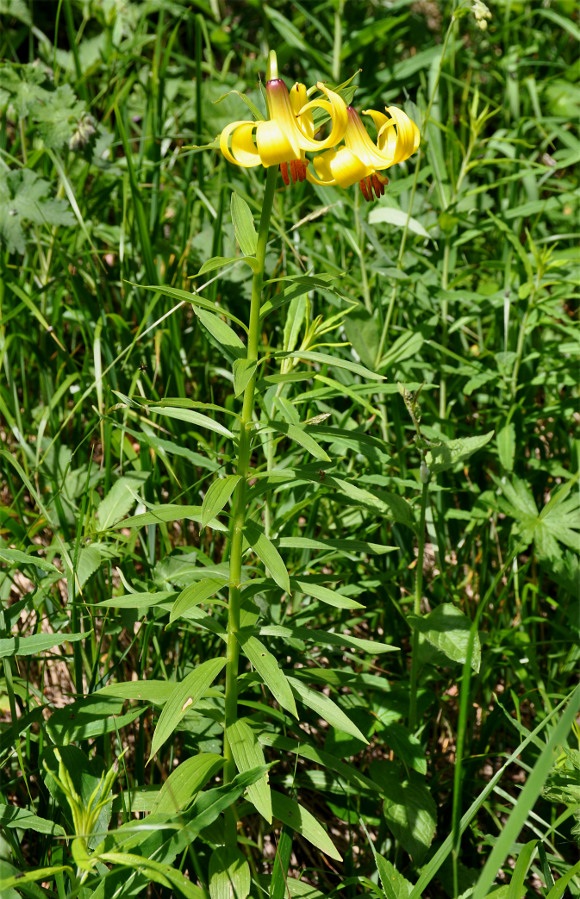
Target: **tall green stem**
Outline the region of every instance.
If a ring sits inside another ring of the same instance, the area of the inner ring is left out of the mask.
[[[227,728],[237,720],[239,643],[237,636],[240,626],[243,533],[246,522],[247,481],[250,464],[251,448],[250,427],[253,419],[256,376],[255,371],[244,390],[236,472],[240,477],[234,496],[230,536],[229,585],[225,705],[224,766],[224,783],[230,782],[235,775],[235,764],[227,736]],[[277,173],[277,167],[271,166],[268,170],[258,234],[255,269],[252,286],[247,353],[247,360],[257,363],[259,346],[260,326],[259,315],[263,283],[265,258]]]

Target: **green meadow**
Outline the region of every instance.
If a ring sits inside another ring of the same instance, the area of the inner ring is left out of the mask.
[[[580,18],[574,0],[312,0],[0,0],[0,899],[357,899],[561,899],[580,896],[580,655],[579,332]]]

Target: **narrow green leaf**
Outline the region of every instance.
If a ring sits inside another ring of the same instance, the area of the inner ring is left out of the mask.
[[[237,241],[244,256],[256,256],[258,237],[255,227],[252,214],[250,208],[245,200],[237,193],[233,191],[231,199],[231,214]]]
[[[233,435],[231,431],[222,425],[207,416],[190,409],[181,409],[170,406],[156,406],[152,409],[156,414],[160,414],[213,431],[227,438],[233,439]]]
[[[82,633],[58,635],[44,633],[26,637],[13,637],[0,639],[0,658],[14,655],[23,656],[35,655],[50,650],[67,642],[78,642],[89,635]]]
[[[9,805],[2,804],[0,807],[0,826],[8,828],[15,828],[25,830],[32,830],[36,832],[50,835],[64,837],[66,834],[62,826],[51,820],[40,817],[27,809]]]
[[[521,899],[526,893],[525,880],[538,846],[538,839],[534,839],[526,844],[519,850],[515,867],[511,878],[507,895],[507,899]]]
[[[181,617],[185,617],[191,609],[206,601],[214,595],[218,591],[226,586],[226,581],[212,578],[210,579],[203,579],[195,583],[189,585],[180,593],[175,602],[170,614],[170,623]]]
[[[167,681],[150,679],[152,680],[141,680],[122,683],[109,683],[95,694],[97,696],[112,696],[127,699],[140,700],[157,705],[164,705],[171,697],[175,688],[175,683]]]
[[[138,527],[165,522],[169,522],[185,520],[191,520],[201,524],[201,506],[183,505],[169,503],[157,506],[152,506],[148,512],[133,516],[115,525],[116,528],[123,527]],[[227,526],[216,520],[208,523],[213,529],[225,532],[228,530]]]
[[[0,548],[0,560],[4,564],[11,568],[23,566],[33,566],[51,574],[62,574],[54,564],[39,556],[30,554],[22,551],[8,548],[4,546]]]
[[[513,472],[515,453],[515,427],[513,422],[509,422],[500,429],[496,436],[496,440],[500,462],[505,471],[509,472]]]
[[[336,703],[323,693],[312,689],[294,677],[288,677],[288,681],[295,692],[306,706],[313,710],[331,725],[339,731],[354,737],[368,746],[368,741],[364,735]]]
[[[364,608],[364,605],[349,597],[329,588],[310,581],[291,579],[291,587],[298,590],[307,596],[310,596],[329,605],[339,608],[351,609]]]
[[[380,206],[373,209],[369,212],[368,220],[370,224],[384,223],[392,225],[399,228],[408,228],[409,231],[427,239],[431,239],[431,237],[424,227],[419,221],[412,217],[408,216],[407,212],[402,210],[384,206]]]
[[[227,728],[227,737],[237,769],[241,773],[266,764],[263,751],[251,727],[242,718]],[[272,805],[268,774],[266,774],[248,788],[247,792],[248,798],[268,823],[272,824]]]
[[[225,665],[225,658],[209,659],[202,663],[184,679],[181,683],[174,685],[170,699],[165,704],[154,732],[152,742],[149,760],[154,756],[163,744],[175,730],[186,713],[190,710],[194,710],[197,703],[207,690]]]
[[[228,476],[214,480],[208,489],[202,503],[202,512],[201,521],[202,527],[206,527],[209,522],[224,509],[231,496],[240,480],[240,475],[228,475]]]
[[[322,461],[331,461],[327,453],[306,430],[305,425],[296,425],[278,421],[268,421],[265,429],[284,434],[304,448],[315,458]]]
[[[272,789],[272,804],[274,817],[281,821],[293,830],[300,834],[313,845],[328,856],[338,861],[342,861],[342,858],[325,830],[309,811],[290,798]]]
[[[143,485],[149,477],[150,472],[135,472],[118,479],[100,503],[96,515],[98,522],[99,530],[106,530],[112,527],[125,517],[138,500],[138,495]]]
[[[256,554],[270,572],[272,576],[280,588],[289,594],[290,591],[290,582],[288,573],[283,560],[275,546],[258,526],[250,521],[244,529],[244,534],[250,545]]]
[[[357,363],[355,363],[337,356],[333,356],[314,351],[305,351],[307,350],[287,353],[275,353],[275,358],[292,358],[309,361],[323,365],[328,365],[333,368],[339,368],[350,371],[366,379],[381,381],[384,380],[383,376],[372,371]]]
[[[242,256],[226,257],[216,256],[208,260],[202,265],[197,274],[198,277],[207,273],[234,263],[243,262],[247,264],[254,270],[255,266],[255,258],[251,255],[249,256]]]
[[[237,635],[244,653],[250,662],[281,707],[290,712],[294,717],[298,718],[296,706],[293,693],[285,674],[280,668],[277,660],[261,642],[256,637],[245,635],[241,630]]]
[[[580,873],[580,860],[575,865],[563,874],[551,889],[546,898],[547,899],[561,899],[564,895],[569,882],[577,875]]]
[[[93,604],[110,608],[124,608],[147,609],[154,605],[164,602],[176,596],[176,590],[170,591],[159,591],[154,593],[148,592],[138,593],[140,592],[131,593],[113,597],[107,600],[99,601]]]
[[[204,309],[198,308],[194,308],[194,312],[204,327],[214,339],[220,348],[225,352],[228,357],[237,359],[246,354],[246,349],[244,344],[232,328],[217,315]]]
[[[378,654],[391,651],[399,651],[397,647],[377,641],[373,641],[363,638],[354,637],[350,635],[337,634],[319,629],[300,627],[287,627],[276,625],[268,625],[260,628],[260,633],[265,636],[274,636],[286,639],[295,639],[313,642],[322,645],[345,647],[345,646],[373,654]]]
[[[323,549],[335,551],[358,553],[364,552],[378,555],[397,550],[398,547],[372,543],[353,539],[338,539],[295,537],[281,537],[278,542],[280,548],[309,549],[319,550]]]
[[[160,813],[177,814],[187,809],[199,791],[220,769],[223,764],[223,757],[215,753],[202,753],[198,755],[184,760],[170,774],[157,795],[153,808],[154,813]]]
[[[255,373],[257,368],[257,362],[244,358],[235,359],[233,366],[234,384],[234,393],[236,397],[240,396],[244,391],[247,385]]]

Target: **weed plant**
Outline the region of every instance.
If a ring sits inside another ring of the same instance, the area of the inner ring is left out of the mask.
[[[328,0],[308,5],[296,2],[0,0],[0,599],[0,893],[1,897],[118,897],[458,899],[580,896],[580,780],[578,410],[578,172],[580,163],[577,8],[571,0],[474,2]],[[385,196],[368,204],[358,188],[284,183],[276,170],[230,166],[215,139],[229,122],[265,115],[263,78],[271,48],[286,82],[323,83],[360,109],[399,105],[422,132],[419,151],[391,170]],[[269,231],[262,213],[272,201]]]

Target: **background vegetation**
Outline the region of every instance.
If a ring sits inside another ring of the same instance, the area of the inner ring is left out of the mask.
[[[288,2],[0,0],[0,461],[1,730],[0,887],[1,897],[228,896],[289,897],[580,896],[580,734],[577,727],[580,618],[578,551],[578,299],[579,26],[574,2],[461,4],[425,0]],[[394,171],[384,198],[368,206],[356,190],[278,185],[267,261],[269,312],[262,331],[267,359],[262,368],[251,509],[281,554],[292,588],[282,592],[251,552],[245,556],[250,622],[260,615],[260,638],[289,678],[301,708],[299,722],[270,694],[259,658],[241,665],[242,711],[263,747],[231,786],[220,786],[223,706],[222,675],[164,729],[160,716],[182,680],[223,654],[224,603],[190,601],[201,576],[226,583],[228,507],[205,528],[200,507],[212,481],[233,472],[234,350],[201,311],[197,297],[246,322],[251,273],[238,263],[197,276],[208,258],[238,256],[229,208],[233,190],[259,215],[265,171],[235,169],[207,146],[230,120],[251,118],[244,96],[264,110],[261,82],[271,47],[287,81],[342,83],[355,74],[357,109],[401,105],[422,130],[421,151]],[[240,851],[223,855],[223,814],[237,801]],[[272,825],[258,812],[265,759],[277,801]],[[309,349],[333,358],[330,362],[273,354]],[[217,424],[209,430],[191,412],[197,402]],[[187,397],[188,409],[161,400]]]

